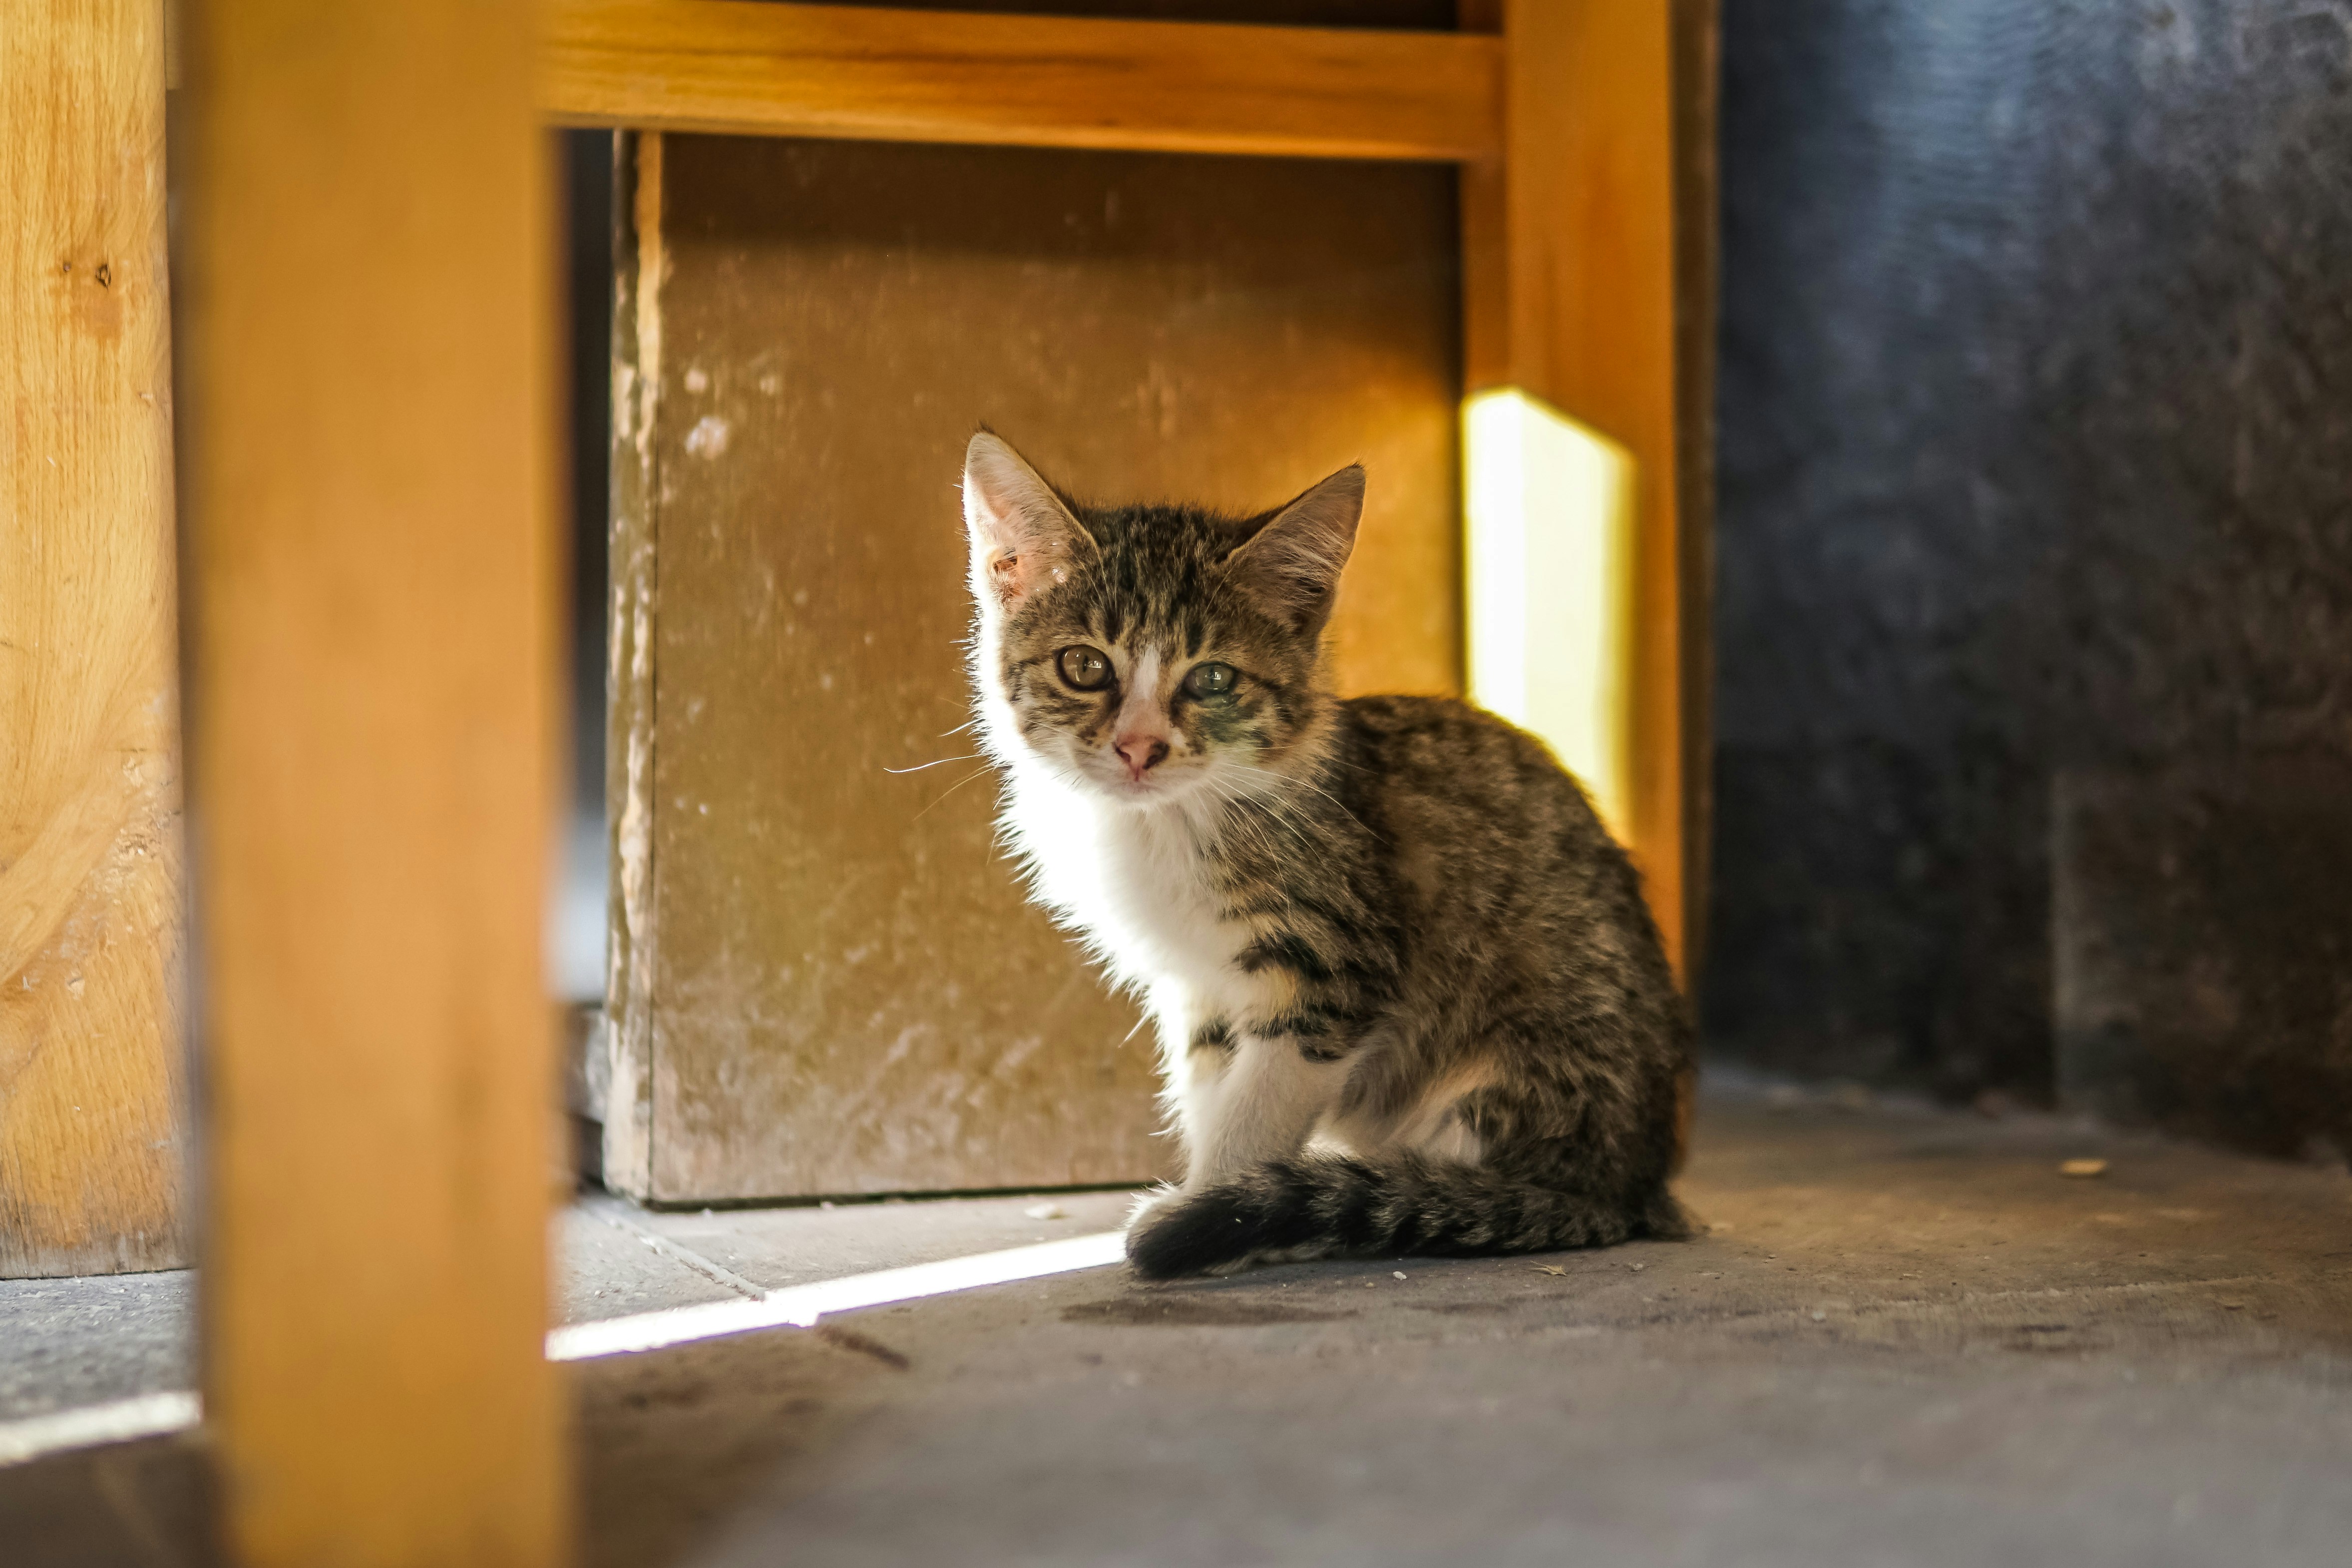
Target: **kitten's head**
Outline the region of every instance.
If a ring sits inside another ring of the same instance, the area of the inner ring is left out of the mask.
[[[1082,507],[1061,496],[1000,438],[983,431],[968,447],[963,491],[978,625],[972,668],[991,746],[1008,763],[1034,760],[1094,795],[1144,808],[1196,797],[1259,793],[1259,782],[1321,732],[1329,710],[1319,647],[1361,510],[1363,470],[1350,465],[1281,508],[1251,519],[1232,519],[1187,506]]]

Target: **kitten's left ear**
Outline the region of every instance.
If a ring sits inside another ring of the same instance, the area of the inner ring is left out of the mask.
[[[971,579],[974,594],[988,595],[1008,607],[1052,579],[1059,580],[1079,552],[1095,548],[1090,535],[1048,484],[1009,445],[987,430],[973,435],[967,450],[963,481],[964,510],[971,549]]]
[[[1318,633],[1332,611],[1339,577],[1351,552],[1364,500],[1365,474],[1361,465],[1350,464],[1323,480],[1289,503],[1227,558],[1227,570],[1234,582],[1301,634]]]

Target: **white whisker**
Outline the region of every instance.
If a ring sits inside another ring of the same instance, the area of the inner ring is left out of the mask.
[[[905,768],[884,768],[884,772],[896,775],[904,775],[958,762],[978,760],[983,753],[971,753],[961,756],[940,759],[931,762]]]
[[[984,765],[951,785],[911,818],[909,822],[918,821],[947,798],[976,779],[994,771],[992,765]]]

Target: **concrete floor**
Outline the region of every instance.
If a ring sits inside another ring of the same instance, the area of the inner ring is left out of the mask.
[[[595,1564],[2343,1564],[2352,1543],[2352,1181],[2340,1170],[2267,1163],[2060,1122],[1716,1094],[1684,1194],[1713,1232],[1701,1241],[1531,1258],[1294,1266],[1229,1279],[1148,1288],[1102,1269],[845,1315],[814,1331],[785,1330],[578,1365],[589,1556]],[[620,1209],[573,1215],[604,1262],[579,1272],[572,1308],[586,1314],[723,1297],[731,1276],[762,1286],[1099,1227],[1099,1194],[1067,1200],[1068,1221],[1032,1222],[1019,1200],[651,1218]],[[0,1532],[13,1563],[186,1563],[203,1494],[185,1446],[155,1441],[0,1470]],[[2105,1158],[2100,1176],[2061,1176],[2063,1159]]]
[[[775,1289],[1119,1227],[1133,1194],[1094,1192],[934,1202],[893,1201],[792,1208],[653,1213],[600,1193],[584,1195],[556,1219],[552,1236],[557,1321],[570,1324],[739,1298]],[[194,1279],[190,1272],[57,1279],[0,1280],[0,1425],[110,1401],[195,1386]],[[1048,1220],[1028,1212],[1043,1206],[1057,1212]]]

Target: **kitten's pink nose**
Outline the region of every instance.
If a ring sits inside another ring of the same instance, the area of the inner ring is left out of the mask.
[[[1126,763],[1131,782],[1140,782],[1146,773],[1168,755],[1170,748],[1166,739],[1157,735],[1135,735],[1118,738],[1115,742],[1115,749]]]

